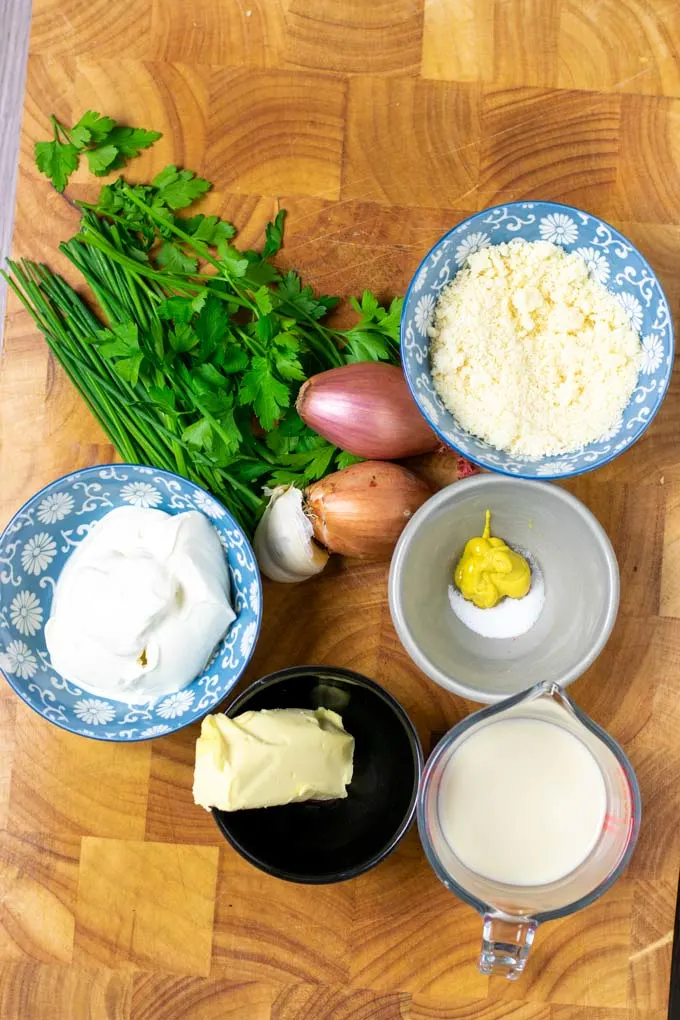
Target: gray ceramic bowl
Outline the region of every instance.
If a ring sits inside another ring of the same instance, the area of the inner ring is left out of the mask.
[[[552,484],[488,474],[462,480],[440,491],[417,511],[402,534],[393,555],[389,581],[389,602],[395,628],[410,657],[431,679],[454,693],[479,702],[494,703],[541,681],[554,681],[566,687],[589,667],[606,644],[616,619],[619,597],[619,572],[614,552],[606,533],[589,510],[574,496]],[[466,540],[482,532],[485,509],[492,511],[492,533],[532,555],[543,573],[546,599],[538,621],[525,634],[511,639],[485,638],[469,629],[452,612],[447,591]]]

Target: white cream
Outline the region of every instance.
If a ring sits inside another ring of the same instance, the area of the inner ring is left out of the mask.
[[[54,669],[68,680],[92,693],[129,702],[141,702],[180,690],[198,676],[236,616],[229,601],[229,581],[225,556],[214,528],[201,513],[194,511],[172,515],[153,509],[118,507],[101,519],[69,557],[55,587],[50,617],[45,628],[46,643]]]
[[[442,831],[453,852],[467,868],[496,882],[519,886],[532,886],[556,882],[577,868],[593,850],[605,821],[607,794],[603,775],[594,757],[584,743],[566,729],[549,722],[519,717],[499,720],[475,731],[458,746],[445,768],[439,789],[438,808]]]

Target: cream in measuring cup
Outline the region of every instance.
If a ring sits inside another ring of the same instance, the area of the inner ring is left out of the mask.
[[[637,781],[624,752],[614,740],[574,705],[558,684],[544,682],[519,695],[467,717],[442,738],[427,762],[418,799],[418,827],[425,852],[438,877],[452,892],[478,910],[484,921],[479,969],[485,974],[500,973],[513,980],[523,972],[537,925],[588,906],[618,878],[633,852],[642,812]]]
[[[471,870],[491,880],[517,886],[541,885],[555,882],[576,869],[592,851],[603,828],[606,810],[606,790],[603,775],[593,755],[579,738],[551,722],[524,718],[504,718],[474,732],[454,751],[443,772],[438,796],[439,820],[445,838],[460,861]],[[512,775],[513,791],[511,796],[501,778]]]

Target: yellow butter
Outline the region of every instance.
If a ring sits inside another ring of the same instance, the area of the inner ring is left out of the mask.
[[[279,709],[245,712],[232,719],[223,714],[209,715],[203,720],[200,737],[197,741],[193,793],[195,802],[207,809],[214,807],[227,811],[274,806],[314,799],[346,798],[353,771],[354,738],[344,730],[341,717],[331,710],[320,708],[315,710]]]

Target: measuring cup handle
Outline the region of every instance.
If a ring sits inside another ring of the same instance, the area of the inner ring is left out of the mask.
[[[517,979],[524,969],[538,923],[532,919],[520,919],[493,913],[485,913],[484,920],[482,947],[479,962],[479,969],[483,974],[504,976],[511,980]]]

